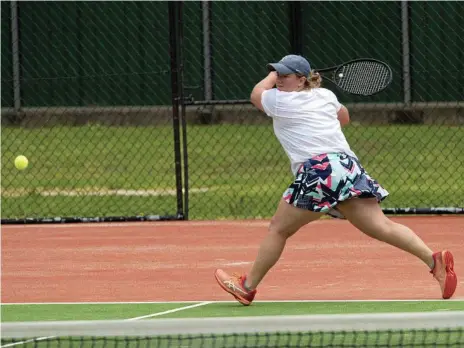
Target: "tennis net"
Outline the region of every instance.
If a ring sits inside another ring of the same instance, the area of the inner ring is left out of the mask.
[[[67,348],[156,348],[251,347],[464,347],[464,311],[450,311],[448,312],[418,313],[361,314],[289,316],[236,317],[181,319],[163,319],[132,321],[127,320],[16,322],[2,324],[2,347]]]

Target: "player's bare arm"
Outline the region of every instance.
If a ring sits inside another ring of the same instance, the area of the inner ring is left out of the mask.
[[[265,90],[268,90],[274,88],[277,78],[277,72],[273,71],[271,71],[266,78],[265,78],[255,85],[255,86],[252,91],[250,99],[253,105],[262,111],[264,111],[263,107],[261,102],[262,94]]]
[[[340,109],[337,113],[337,116],[339,121],[341,125],[342,126],[346,125],[350,122],[350,118],[348,109],[343,105],[342,105]]]

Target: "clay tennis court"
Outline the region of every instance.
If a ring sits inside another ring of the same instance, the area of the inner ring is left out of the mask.
[[[213,272],[218,266],[229,271],[246,271],[251,266],[262,238],[266,234],[268,221],[215,221],[91,224],[31,225],[2,225],[2,303],[59,302],[157,301],[201,301],[232,300],[215,283]],[[280,262],[268,275],[259,288],[257,300],[334,300],[441,299],[439,287],[425,265],[406,253],[365,236],[346,221],[329,219],[316,222],[306,226],[290,240]],[[446,248],[454,252],[458,287],[453,299],[464,299],[464,216],[459,216],[393,217],[414,230],[435,250]]]

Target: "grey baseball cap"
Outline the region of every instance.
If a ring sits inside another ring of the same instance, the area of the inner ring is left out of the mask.
[[[278,63],[271,63],[267,64],[268,71],[277,71],[278,73],[283,75],[296,74],[302,75],[308,77],[311,70],[309,62],[303,57],[298,55],[287,55],[281,59]]]

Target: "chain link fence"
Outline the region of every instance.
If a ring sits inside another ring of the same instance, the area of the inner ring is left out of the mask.
[[[327,82],[324,87],[331,89],[350,110],[352,123],[344,129],[347,139],[365,167],[391,194],[381,206],[388,212],[464,212],[464,84],[459,72],[464,70],[464,30],[461,24],[464,3],[452,2],[85,2],[2,2],[2,92],[2,221],[56,221],[73,221],[73,217],[92,217],[98,221],[112,219],[214,219],[267,218],[272,216],[282,193],[293,180],[287,157],[274,137],[271,120],[251,106],[248,100],[253,86],[266,75],[265,65],[291,53],[307,56],[313,68],[322,68],[360,57],[373,57],[387,62],[394,71],[394,81],[386,91],[369,98],[346,95]],[[29,157],[30,165],[24,172],[16,170],[12,162],[19,153]]]
[[[182,198],[176,185],[175,158],[172,114],[168,6],[154,3],[130,2],[2,2],[2,207],[2,218],[35,221],[42,218],[64,221],[113,220],[133,218],[167,219],[178,218],[182,211]],[[27,156],[31,164],[25,171],[18,171],[14,166],[14,158],[20,154]]]
[[[272,216],[282,193],[293,180],[288,160],[273,134],[272,121],[248,103],[250,93],[254,85],[267,75],[265,65],[291,53],[301,54],[308,58],[313,68],[324,68],[357,58],[375,58],[387,62],[395,73],[391,87],[379,94],[368,98],[344,94],[326,81],[323,86],[332,90],[349,109],[352,121],[344,130],[347,139],[365,167],[391,194],[382,205],[386,212],[408,213],[461,212],[464,205],[464,83],[459,73],[464,69],[463,51],[464,31],[461,22],[464,4],[455,2],[312,2],[214,2],[201,5],[184,2],[184,83],[191,98],[186,107],[195,117],[187,128],[189,159],[189,187],[209,191],[192,197],[189,203],[189,213],[192,218],[256,218]],[[197,23],[202,20],[201,28],[190,25],[192,19]]]

